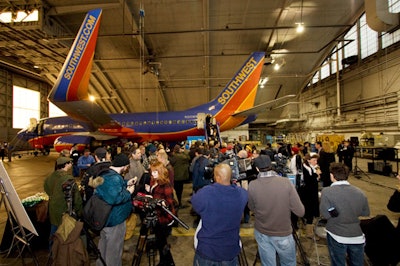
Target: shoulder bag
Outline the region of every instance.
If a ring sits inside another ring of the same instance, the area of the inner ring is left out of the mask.
[[[85,222],[89,225],[91,229],[98,231],[102,230],[104,226],[105,226],[111,211],[112,207],[113,206],[109,204],[100,198],[95,194],[87,201],[87,202],[83,209],[83,217]]]
[[[387,206],[388,209],[393,212],[400,212],[400,192],[396,189],[393,194],[390,198],[388,203]]]

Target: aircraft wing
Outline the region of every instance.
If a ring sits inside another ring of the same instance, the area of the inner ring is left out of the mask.
[[[284,102],[292,98],[297,96],[295,95],[286,95],[286,96],[273,100],[265,102],[248,109],[234,113],[232,116],[234,117],[239,116],[245,116],[243,117],[254,115],[265,111],[270,108],[275,108],[282,104]]]
[[[83,101],[61,102],[57,102],[55,103],[57,106],[71,117],[76,119],[87,123],[90,131],[94,132],[100,128],[104,128],[104,127],[116,129],[122,127],[118,123],[111,119],[111,117],[106,113],[104,111],[100,106],[95,103],[90,101],[86,101],[82,100]]]
[[[116,130],[122,128],[117,122],[113,121],[111,117],[97,104],[89,100],[88,90],[89,82],[100,22],[102,13],[102,9],[96,9],[88,12],[82,24],[55,84],[49,94],[48,99],[71,117],[78,120],[83,121],[88,124],[91,131],[95,131],[100,128]]]

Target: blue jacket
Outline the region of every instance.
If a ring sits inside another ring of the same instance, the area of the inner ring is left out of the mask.
[[[98,196],[109,204],[113,206],[107,222],[105,227],[112,227],[122,223],[128,218],[132,211],[131,194],[127,189],[126,182],[121,175],[111,169],[106,172],[101,174],[98,178],[103,178],[103,183],[95,188],[95,192]]]
[[[91,166],[87,166],[89,163],[89,165],[93,165],[95,162],[95,160],[93,156],[91,155],[87,156],[81,155],[83,156],[80,156],[77,162],[77,165],[79,169],[87,169]]]
[[[242,188],[235,185],[226,186],[215,182],[214,184],[206,186],[196,192],[191,199],[192,205],[195,211],[201,216],[202,222],[202,227],[198,233],[198,245],[196,250],[201,256],[214,261],[225,261],[232,260],[240,253],[239,238],[240,223],[243,212],[248,200],[248,192]]]

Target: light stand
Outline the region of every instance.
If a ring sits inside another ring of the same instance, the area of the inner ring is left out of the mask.
[[[362,176],[360,175],[362,174],[366,176],[370,179],[372,178],[360,168],[357,163],[357,157],[358,159],[357,153],[355,157],[354,155],[355,161],[355,165],[353,171],[354,176],[358,179],[361,179]],[[357,147],[356,150],[357,152]]]

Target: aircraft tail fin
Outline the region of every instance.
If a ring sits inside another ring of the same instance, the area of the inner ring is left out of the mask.
[[[102,9],[96,9],[88,12],[77,35],[55,84],[54,85],[48,97],[49,100],[54,103],[71,101],[88,100],[88,87],[96,44],[100,23],[102,13]]]
[[[236,112],[246,110],[254,106],[255,99],[257,92],[258,85],[264,62],[265,54],[264,52],[253,52],[250,56],[239,70],[226,86],[217,97],[214,101],[216,101],[215,108],[220,111],[215,115],[217,120],[222,122],[220,126],[221,131],[231,128],[233,124],[240,124],[240,120],[245,120],[245,118],[232,117],[231,115]]]
[[[89,100],[88,89],[96,44],[102,13],[102,9],[95,9],[88,12],[84,20],[66,59],[62,69],[48,97],[49,100],[71,117],[87,123],[89,127],[92,131],[97,129],[103,125],[113,125],[113,128],[118,126],[104,110],[97,104]]]

